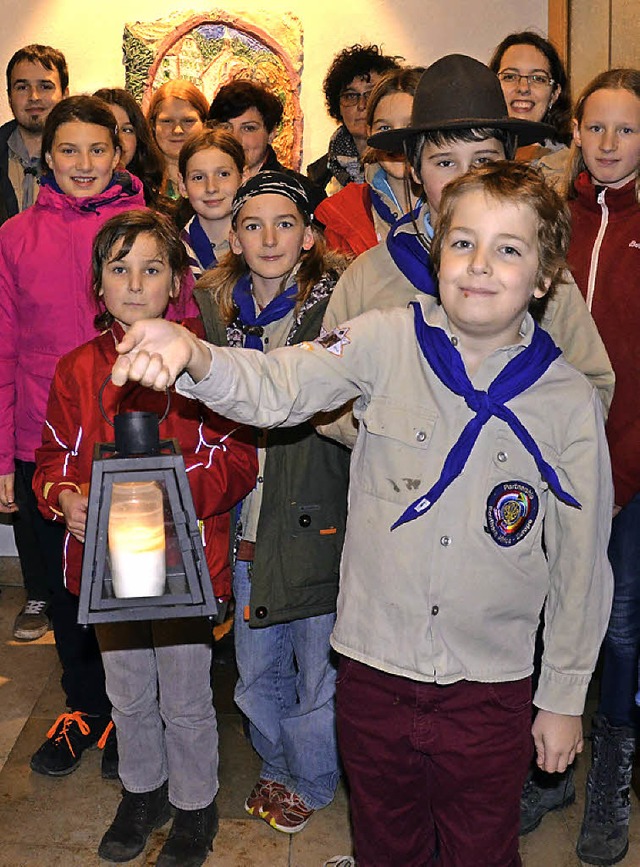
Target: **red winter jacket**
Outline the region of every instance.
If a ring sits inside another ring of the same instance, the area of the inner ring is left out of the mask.
[[[616,377],[615,391],[607,422],[607,435],[611,453],[616,505],[625,506],[640,490],[640,401],[638,397],[640,377],[640,206],[637,201],[634,180],[619,189],[594,187],[586,171],[574,181],[577,198],[569,202],[572,214],[572,235],[568,258],[572,273],[587,302],[609,355]]]
[[[379,243],[373,220],[370,188],[368,183],[359,184],[350,183],[334,195],[323,200],[315,209],[314,216],[325,226],[324,233],[329,249],[336,250],[351,256],[357,256]]]
[[[177,438],[182,451],[198,518],[203,521],[203,543],[215,593],[220,598],[229,598],[231,591],[230,569],[228,560],[230,523],[229,510],[254,487],[257,473],[256,449],[252,430],[221,418],[197,401],[188,399],[172,391],[170,412],[160,426],[160,439]],[[97,398],[98,390],[110,372],[117,357],[115,346],[125,333],[117,323],[109,330],[66,355],[58,362],[51,387],[41,445],[36,452],[36,469],[33,486],[42,514],[49,519],[64,521],[58,499],[60,492],[69,488],[86,493],[89,485],[94,446],[98,442],[113,442],[113,429],[101,415]],[[120,408],[154,412],[161,416],[166,406],[166,395],[129,382],[122,389],[109,384],[103,393],[103,404],[108,417],[113,418]],[[64,547],[64,573],[66,587],[73,593],[79,594],[83,546],[67,532]]]
[[[46,176],[35,204],[6,222],[0,229],[0,414],[0,474],[14,473],[14,458],[33,462],[35,449],[39,446],[51,380],[58,358],[97,335],[92,321],[98,311],[91,289],[91,250],[94,237],[105,221],[121,212],[145,207],[141,182],[127,173],[115,173],[112,184],[97,197],[77,198],[62,193]],[[191,292],[192,280],[176,306],[170,305],[167,316],[178,320],[198,314]]]

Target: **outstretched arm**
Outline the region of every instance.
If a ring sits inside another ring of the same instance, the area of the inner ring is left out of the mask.
[[[127,380],[139,381],[142,385],[161,391],[172,385],[181,373],[187,372],[196,383],[204,378],[208,372],[211,364],[211,356],[206,344],[182,326],[160,319],[138,321],[127,332],[116,348],[121,357],[115,363],[112,374],[114,385],[123,386]]]

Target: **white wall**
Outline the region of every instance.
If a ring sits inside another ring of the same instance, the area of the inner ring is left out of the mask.
[[[408,63],[427,65],[446,53],[461,52],[487,62],[494,46],[509,32],[532,27],[545,33],[547,25],[547,0],[494,0],[490,3],[472,0],[308,0],[227,0],[223,8],[229,13],[268,8],[270,12],[287,11],[299,16],[303,26],[305,62],[302,89],[302,108],[305,116],[304,165],[322,154],[334,126],[325,113],[321,87],[325,72],[334,54],[346,45],[371,42],[381,43],[386,53],[403,55]],[[0,34],[0,65],[3,69],[13,52],[22,45],[37,42],[53,45],[65,53],[70,69],[72,92],[92,91],[102,86],[123,86],[122,45],[123,24],[134,21],[152,21],[175,11],[207,11],[217,8],[214,2],[167,0],[111,0],[104,2],[82,0],[0,0],[0,18],[4,25]],[[0,101],[0,120],[8,119],[10,114],[3,91]]]

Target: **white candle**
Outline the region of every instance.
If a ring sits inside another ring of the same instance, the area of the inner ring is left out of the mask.
[[[162,491],[156,482],[132,482],[128,483],[114,483],[108,530],[108,540],[114,593],[117,598],[126,598],[163,595],[166,579],[165,558],[165,535]]]

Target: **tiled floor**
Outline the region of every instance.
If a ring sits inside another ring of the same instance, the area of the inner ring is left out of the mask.
[[[16,560],[0,557],[0,803],[0,867],[90,867],[107,864],[95,855],[99,840],[115,813],[120,791],[118,783],[101,780],[99,751],[86,753],[78,770],[67,778],[51,779],[31,773],[28,760],[63,707],[58,665],[51,633],[33,644],[16,643],[11,639],[12,622],[24,599]],[[246,816],[242,802],[254,783],[260,765],[243,735],[241,719],[232,704],[233,666],[229,639],[222,641],[215,672],[217,708],[220,732],[220,829],[206,867],[320,867],[331,855],[351,853],[346,796],[341,787],[332,806],[317,813],[302,834],[289,838]],[[580,867],[573,848],[581,819],[585,761],[580,762],[578,772],[578,802],[566,810],[546,817],[542,827],[521,841],[524,867]],[[620,863],[625,867],[640,867],[640,809],[634,799],[630,854]],[[148,850],[131,865],[154,865],[169,826],[154,832]]]

